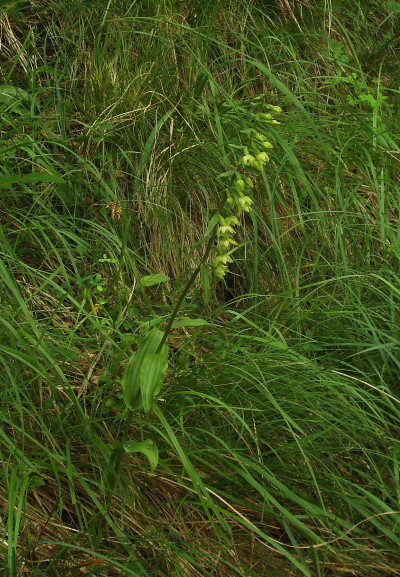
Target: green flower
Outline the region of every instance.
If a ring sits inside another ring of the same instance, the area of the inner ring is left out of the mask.
[[[262,132],[257,132],[256,123],[252,126],[240,131],[246,138],[248,146],[232,144],[232,148],[242,150],[241,155],[236,158],[237,166],[219,176],[229,178],[229,184],[225,190],[226,200],[224,208],[218,216],[219,220],[216,235],[217,242],[215,248],[217,253],[211,265],[216,278],[222,280],[228,271],[228,266],[233,260],[229,253],[230,249],[238,244],[234,239],[235,227],[239,225],[239,219],[244,212],[250,212],[253,202],[250,196],[244,194],[254,187],[254,170],[262,171],[264,166],[270,159],[265,150],[273,148],[272,144]],[[251,115],[252,119],[258,121],[260,130],[264,129],[262,123],[273,125],[281,124],[273,117],[283,111],[279,106],[266,105],[263,112],[256,112]],[[260,95],[251,104],[255,106],[263,101],[264,96]],[[241,167],[247,167],[247,171],[242,171]]]
[[[238,219],[236,216],[232,215],[225,219],[225,223],[227,226],[238,225],[240,224]]]
[[[243,196],[238,199],[238,200],[240,207],[243,211],[248,212],[250,211],[252,203],[253,202],[251,198],[247,196]]]
[[[255,159],[253,155],[249,154],[246,154],[242,157],[241,162],[243,166],[249,166],[247,165],[253,166],[255,162]]]
[[[263,168],[263,163],[256,159],[253,164],[253,167],[259,171],[261,172]]]
[[[218,243],[218,248],[224,250],[229,250],[231,244],[232,245],[237,245],[237,242],[235,241],[231,238],[227,238],[225,239],[221,239]]]
[[[229,263],[233,262],[233,259],[227,254],[219,254],[221,255],[217,255],[214,260],[214,265],[216,266],[223,265],[227,265],[227,263]]]
[[[234,233],[234,229],[230,226],[228,225],[224,225],[226,226],[220,226],[217,231],[217,235],[218,237],[221,236],[228,234],[232,234]]]
[[[264,164],[267,162],[269,162],[269,157],[267,153],[263,152],[262,152],[258,154],[257,153],[256,159],[257,159],[259,163]]]
[[[228,267],[224,265],[216,265],[218,266],[214,266],[214,273],[215,277],[219,279],[219,280],[223,280],[225,276],[228,271]]]

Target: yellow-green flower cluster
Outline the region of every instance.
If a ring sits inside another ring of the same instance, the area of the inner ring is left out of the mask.
[[[250,211],[252,200],[245,191],[254,187],[251,180],[248,176],[244,175],[237,171],[235,171],[235,175],[236,179],[234,183],[226,192],[227,197],[226,200],[227,206],[236,216],[240,217],[243,211],[248,212]]]
[[[219,225],[217,231],[217,254],[212,264],[213,265],[214,273],[217,278],[222,280],[228,270],[228,263],[232,263],[232,258],[229,254],[230,247],[237,245],[237,243],[233,238],[235,231],[233,227],[239,224],[238,218],[234,215],[226,217],[219,215]]]
[[[243,212],[250,212],[253,201],[250,195],[254,185],[252,179],[241,171],[251,172],[252,169],[261,172],[265,164],[269,162],[269,155],[264,151],[274,147],[263,133],[253,127],[242,131],[250,139],[248,145],[242,147],[243,152],[238,162],[239,169],[231,171],[224,176],[230,175],[232,182],[226,191],[226,197],[225,214],[219,216],[219,225],[217,231],[217,238],[216,255],[212,263],[212,267],[216,278],[222,280],[228,271],[228,264],[234,261],[229,253],[237,243],[234,239],[235,231],[234,227],[239,225],[239,219]],[[277,106],[267,105],[268,113],[261,112],[252,116],[258,125],[265,124],[280,124],[272,115],[281,113],[281,108]]]

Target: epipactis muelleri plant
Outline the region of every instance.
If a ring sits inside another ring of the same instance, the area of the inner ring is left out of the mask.
[[[108,464],[103,473],[104,485],[110,496],[117,483],[120,465],[125,453],[142,453],[148,458],[152,472],[156,468],[158,461],[158,449],[154,441],[148,439],[138,442],[127,439],[135,412],[141,410],[149,414],[161,389],[168,366],[168,347],[166,341],[185,298],[198,275],[205,265],[210,267],[216,279],[223,280],[233,259],[231,253],[237,243],[235,239],[235,229],[239,226],[242,215],[250,211],[253,203],[251,195],[254,186],[252,177],[261,172],[269,161],[268,151],[273,146],[263,131],[266,125],[275,125],[280,123],[274,117],[281,112],[281,107],[263,104],[263,111],[251,113],[252,127],[241,130],[245,144],[232,144],[235,158],[233,168],[221,174],[219,178],[228,180],[224,196],[216,213],[211,220],[203,240],[207,243],[202,260],[192,273],[174,308],[164,331],[154,325],[141,341],[136,351],[131,356],[125,368],[122,379],[123,397],[128,413],[120,440],[114,443]],[[201,319],[187,319],[185,326],[199,326]],[[253,105],[259,107],[262,98],[257,97]],[[209,257],[214,249],[216,255],[208,265]]]

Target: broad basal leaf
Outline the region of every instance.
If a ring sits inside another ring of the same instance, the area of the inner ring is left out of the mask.
[[[141,453],[145,455],[148,459],[150,464],[150,469],[152,473],[158,464],[159,456],[158,448],[152,440],[147,439],[142,442],[128,441],[124,444],[124,448],[126,452],[130,454],[135,453]]]
[[[143,408],[146,413],[150,412],[153,406],[155,398],[162,386],[164,377],[168,366],[168,354],[167,347],[164,345],[160,352],[148,353],[143,360],[140,373],[140,384]]]
[[[154,381],[158,375],[153,369],[154,375],[149,374],[152,364],[151,359],[147,358],[144,371],[142,372],[143,363],[147,355],[160,355],[160,360],[164,359],[164,366],[160,361],[159,378],[165,374],[168,354],[167,346],[163,346],[161,353],[156,353],[164,334],[164,332],[154,327],[142,341],[137,350],[131,357],[126,366],[122,379],[123,398],[126,405],[129,409],[134,410],[141,408],[143,404],[143,391],[147,399],[151,393],[157,394],[161,386],[158,380]],[[146,400],[146,407],[150,406],[148,400]],[[161,366],[164,367],[164,374],[161,370]]]

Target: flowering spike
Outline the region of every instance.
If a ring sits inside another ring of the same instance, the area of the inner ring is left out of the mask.
[[[240,134],[247,138],[247,146],[239,144],[231,144],[232,148],[243,150],[242,154],[237,160],[237,166],[219,176],[219,178],[229,178],[229,183],[226,190],[226,204],[219,217],[219,223],[216,233],[216,255],[211,265],[215,276],[218,280],[223,280],[228,271],[228,266],[233,260],[229,253],[237,243],[234,239],[235,227],[239,225],[239,219],[244,212],[250,212],[253,202],[249,193],[254,187],[253,177],[255,170],[262,171],[265,164],[269,162],[269,155],[264,151],[274,147],[266,136],[258,130],[255,122],[252,126],[241,130]],[[251,114],[251,118],[259,123],[260,130],[264,131],[263,123],[271,125],[281,124],[273,117],[282,111],[279,106],[266,105],[263,112],[256,112]],[[251,104],[255,106],[262,102],[264,96],[260,95],[258,99],[253,99]]]

